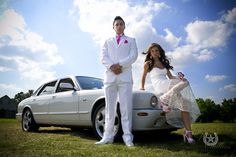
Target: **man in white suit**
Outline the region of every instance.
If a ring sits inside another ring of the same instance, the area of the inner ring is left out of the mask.
[[[101,52],[101,63],[106,67],[104,82],[106,103],[105,110],[105,128],[102,140],[94,144],[102,144],[113,143],[114,137],[114,126],[115,118],[117,107],[117,98],[119,98],[120,109],[121,115],[121,121],[123,132],[123,139],[125,143],[128,147],[134,146],[133,141],[133,136],[131,132],[132,126],[132,89],[133,85],[132,72],[132,65],[136,60],[138,55],[136,43],[135,39],[124,35],[125,23],[123,19],[119,16],[116,16],[113,22],[113,28],[116,32],[116,36],[106,40]]]

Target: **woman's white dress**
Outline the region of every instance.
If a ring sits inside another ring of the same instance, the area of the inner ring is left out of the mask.
[[[159,97],[160,101],[164,102],[166,104],[171,108],[171,111],[166,113],[166,117],[167,123],[168,123],[173,126],[180,128],[184,127],[181,115],[181,111],[184,111],[189,112],[191,122],[195,122],[198,117],[200,114],[200,112],[193,93],[188,81],[183,81],[179,79],[168,79],[167,76],[167,70],[165,69],[160,69],[155,67],[151,70],[150,75],[151,81],[153,85],[155,92]]]

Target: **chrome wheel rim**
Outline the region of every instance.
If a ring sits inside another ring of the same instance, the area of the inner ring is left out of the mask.
[[[24,113],[23,118],[23,124],[22,124],[24,131],[28,131],[32,122],[32,115],[30,111],[28,110]]]
[[[97,134],[102,138],[103,136],[104,131],[105,127],[105,107],[101,107],[97,113],[96,115],[95,122],[95,126]],[[119,130],[120,119],[119,118],[117,114],[116,113],[114,128],[114,135],[116,136]]]

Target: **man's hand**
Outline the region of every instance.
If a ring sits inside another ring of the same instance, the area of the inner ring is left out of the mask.
[[[115,73],[117,75],[121,73],[122,73],[122,66],[118,64],[113,64],[110,68],[114,74]]]

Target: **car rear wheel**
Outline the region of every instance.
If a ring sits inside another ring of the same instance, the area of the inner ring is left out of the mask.
[[[93,129],[95,133],[95,134],[100,140],[103,136],[105,125],[105,103],[102,103],[102,104],[98,106],[95,110],[93,117]],[[119,108],[115,118],[115,122],[114,127],[115,133],[114,138],[118,137],[120,135],[121,131],[121,123],[119,110]]]
[[[30,132],[34,131],[38,131],[39,127],[36,123],[33,117],[33,115],[31,111],[29,110],[31,109],[27,109],[23,112],[22,123],[22,130],[25,131]]]

